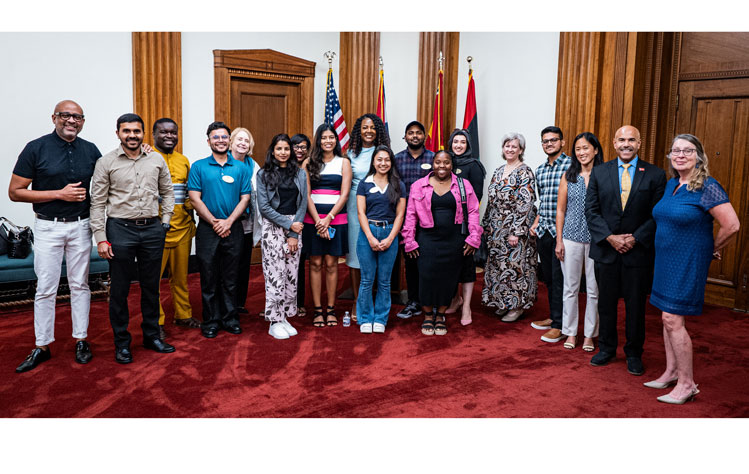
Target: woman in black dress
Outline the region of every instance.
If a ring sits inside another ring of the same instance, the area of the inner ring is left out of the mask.
[[[482,230],[479,224],[479,209],[478,200],[469,181],[463,180],[466,198],[468,235],[463,235],[461,230],[464,219],[464,214],[457,176],[452,173],[452,159],[449,153],[440,150],[434,157],[432,172],[412,185],[407,207],[406,220],[403,230],[405,250],[411,257],[416,257],[419,270],[419,300],[423,306],[425,317],[421,332],[426,335],[443,335],[447,333],[445,312],[457,288],[459,273],[454,270],[461,267],[463,256],[472,255],[479,246]]]

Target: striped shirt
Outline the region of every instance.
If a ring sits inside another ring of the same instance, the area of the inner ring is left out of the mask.
[[[327,216],[333,208],[341,195],[342,177],[342,167],[344,158],[335,156],[333,160],[325,164],[320,174],[320,179],[310,183],[310,195],[318,214],[321,219]],[[347,212],[343,209],[335,217],[329,225],[335,225],[348,224]],[[313,224],[315,223],[308,212],[304,219],[305,223]]]
[[[562,177],[569,167],[571,162],[571,158],[563,153],[550,164],[546,161],[538,167],[535,176],[540,200],[539,213],[539,223],[536,232],[538,237],[542,237],[547,230],[552,237],[556,238],[556,220],[557,199],[559,184]]]

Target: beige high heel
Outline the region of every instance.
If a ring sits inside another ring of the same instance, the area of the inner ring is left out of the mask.
[[[689,401],[693,401],[696,396],[700,391],[698,389],[696,384],[690,395],[683,399],[678,399],[672,398],[669,394],[658,397],[657,398],[658,401],[670,404],[682,405]]]

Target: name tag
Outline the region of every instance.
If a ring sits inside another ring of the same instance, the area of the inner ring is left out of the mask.
[[[234,182],[234,178],[233,177],[228,175],[224,175],[223,177],[222,175],[222,180],[225,182],[230,184]]]
[[[432,168],[432,165],[427,163],[425,163],[421,165],[421,168],[425,170],[428,170]]]
[[[461,174],[462,172],[462,170],[461,169],[457,169],[456,172],[456,174]]]

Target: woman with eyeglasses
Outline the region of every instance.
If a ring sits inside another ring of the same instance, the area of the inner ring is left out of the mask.
[[[598,288],[595,276],[594,262],[589,256],[591,238],[585,215],[585,203],[586,193],[592,169],[603,162],[602,146],[596,136],[589,132],[583,132],[574,138],[570,160],[570,166],[561,178],[558,191],[556,217],[556,241],[555,254],[560,262],[563,276],[562,309],[562,334],[566,335],[567,339],[563,346],[566,350],[576,348],[579,315],[578,294],[581,282],[581,274],[585,273],[587,298],[584,323],[584,338],[582,349],[587,352],[592,352],[595,348],[593,338],[598,336]]]
[[[302,246],[301,251],[297,279],[297,316],[302,317],[306,316],[305,301],[305,291],[306,287],[305,270],[305,262],[308,258],[306,246]],[[304,161],[309,156],[310,140],[305,134],[297,134],[291,137],[292,153],[301,169]]]
[[[656,223],[654,275],[650,303],[662,311],[663,331],[666,356],[666,369],[660,377],[643,385],[650,388],[664,389],[676,384],[671,392],[657,398],[661,403],[682,404],[693,399],[699,392],[693,379],[692,344],[685,326],[686,316],[701,315],[708,270],[713,259],[721,259],[721,251],[737,233],[740,226],[738,218],[725,190],[709,173],[707,156],[699,139],[691,134],[680,134],[674,139],[668,156],[672,178],[667,183],[663,197],[653,209],[653,217]],[[713,221],[719,224],[717,235],[713,237]]]
[[[314,138],[314,144],[309,157],[304,163],[303,167],[307,173],[309,192],[307,214],[304,220],[303,243],[307,246],[310,263],[310,283],[314,307],[314,316],[313,323],[314,327],[336,326],[338,322],[335,311],[336,294],[338,279],[338,258],[348,253],[348,217],[345,208],[351,186],[351,178],[352,174],[350,161],[342,156],[340,142],[333,126],[329,124],[322,124],[317,128]],[[327,295],[327,308],[323,310],[321,297],[323,262],[325,266],[325,275]]]
[[[353,322],[357,320],[357,302],[361,275],[359,260],[357,254],[357,243],[360,230],[357,203],[357,191],[359,183],[367,176],[375,147],[382,145],[390,146],[390,139],[381,120],[377,115],[369,113],[359,117],[355,123],[351,133],[351,143],[348,150],[348,157],[351,163],[352,173],[351,191],[349,195],[347,204],[348,222],[348,251],[346,259],[346,263],[349,268],[354,299],[354,303],[351,313]]]
[[[298,165],[296,158],[292,156],[291,140],[285,133],[274,136],[267,151],[263,169],[259,171],[257,181],[257,201],[261,217],[261,229],[255,230],[263,235],[261,240],[263,271],[265,282],[265,319],[270,322],[269,334],[277,339],[286,339],[297,334],[297,330],[288,322],[288,318],[296,315],[296,280],[302,243],[299,238],[303,228],[303,221],[307,207],[307,181],[306,174]]]
[[[230,135],[230,146],[229,155],[249,168],[252,182],[251,202],[241,219],[244,235],[244,239],[238,261],[238,268],[236,292],[236,306],[238,315],[249,313],[245,307],[248,291],[252,248],[260,241],[259,215],[257,211],[256,190],[256,176],[259,168],[254,161],[252,157],[254,146],[254,138],[248,129],[239,127],[233,130]]]
[[[531,237],[529,231],[536,215],[535,176],[530,167],[522,161],[527,143],[523,135],[518,133],[509,133],[502,138],[502,158],[507,162],[495,171],[488,188],[487,205],[482,224],[487,235],[488,256],[484,271],[484,286],[482,290],[482,303],[487,306],[496,308],[496,314],[502,317],[502,322],[514,322],[521,316],[524,310],[532,307],[536,300],[537,290],[537,252],[535,239]]]

